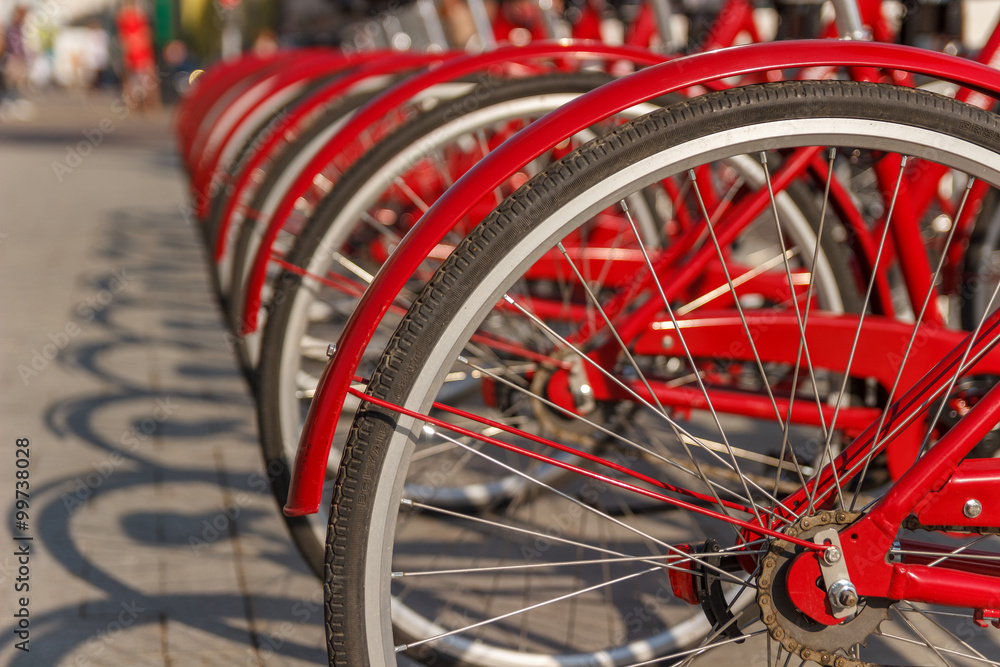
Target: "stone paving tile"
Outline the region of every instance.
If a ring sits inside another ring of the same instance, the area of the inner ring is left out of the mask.
[[[165,113],[117,120],[113,131],[67,174],[57,169],[76,145],[108,115],[112,98],[78,99],[50,96],[40,101],[37,117],[30,123],[0,125],[0,451],[8,451],[15,437],[31,437],[31,525],[30,654],[16,650],[9,640],[17,602],[12,586],[17,564],[7,552],[12,541],[5,517],[0,564],[0,665],[302,665],[326,663],[321,615],[315,604],[319,587],[290,542],[271,494],[252,482],[261,469],[252,399],[232,357],[210,285],[198,231],[185,223],[180,211],[186,195]],[[12,509],[12,461],[0,461],[0,509]]]

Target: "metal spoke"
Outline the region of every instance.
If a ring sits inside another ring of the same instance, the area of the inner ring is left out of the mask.
[[[429,210],[430,206],[412,190],[402,177],[396,176],[394,179],[394,184],[398,186],[411,201],[415,205],[419,208],[422,214],[424,214]]]
[[[709,216],[698,184],[695,172],[692,168],[688,173],[693,185],[693,191],[697,200],[708,231],[720,263],[726,283],[733,298],[734,304],[741,322],[770,401],[779,426],[784,430],[784,423],[781,416],[762,362],[753,341],[751,333],[738,297],[720,244],[713,225],[709,220]]]
[[[913,410],[908,417],[900,420],[883,438],[883,442],[890,440],[906,428],[932,403],[943,393],[945,387],[940,387],[935,390],[927,392],[927,396],[917,409]],[[959,376],[972,367],[984,356],[989,353],[995,345],[1000,342],[1000,332],[991,341],[984,346],[982,350],[971,359],[967,359],[964,363],[956,364],[956,375]],[[862,465],[865,461],[856,461],[845,473],[846,477],[852,476]],[[977,335],[973,334],[970,339],[974,342]],[[997,289],[1000,292],[1000,284]],[[876,502],[872,501],[869,506]],[[997,293],[995,290],[994,297]]]
[[[649,564],[653,562],[653,558],[649,556],[587,559],[538,563],[530,563],[502,566],[448,569],[428,571],[411,572],[397,571],[392,572],[393,579],[409,578],[424,576],[434,576],[464,574],[477,574],[510,571],[520,571],[524,570],[615,563],[625,563],[642,562]],[[668,564],[663,564],[661,569],[683,569],[681,568],[673,568]],[[702,573],[688,570],[695,576],[703,576]],[[765,553],[762,551],[754,551],[746,553]]]
[[[586,294],[604,321],[609,331],[617,343],[620,350],[636,373],[655,403],[658,410],[661,414],[666,414],[666,410],[656,395],[645,374],[641,369],[597,298],[566,251],[564,245],[560,242],[556,245],[581,283]],[[708,478],[705,474],[700,464],[691,452],[682,435],[677,428],[671,425],[672,430],[675,436],[682,445],[702,481],[706,484],[718,503],[722,512],[729,516],[729,511],[723,504],[714,487],[708,484]],[[637,236],[638,244],[643,245],[628,209],[626,204],[624,200],[621,203],[628,217],[633,231]],[[743,539],[742,531],[734,525],[730,524],[738,539]],[[747,498],[751,497],[747,489]]]
[[[688,172],[692,188],[720,262],[721,267],[755,359],[766,391],[773,408],[780,428],[785,428],[766,374],[750,332],[720,245],[701,193],[694,170]],[[693,358],[681,332],[681,328],[669,304],[662,286],[654,271],[653,278],[671,321],[684,348],[685,353],[693,369],[697,370]],[[717,414],[709,399],[707,389],[699,377],[699,385],[704,395],[713,418],[725,444],[728,448],[730,444]],[[733,454],[729,452],[747,495],[751,495],[744,476],[741,472]],[[647,254],[642,250],[651,272],[652,267]]]
[[[943,647],[937,647],[940,652],[975,661],[984,663],[989,665],[1000,666],[1000,663],[992,660],[961,652],[957,650]],[[881,636],[887,639],[890,639],[913,645],[921,646],[925,645],[921,642],[913,639],[891,634],[886,632],[882,632]]]
[[[948,667],[953,667],[952,663],[947,660],[936,647],[934,647],[931,643],[917,627],[907,618],[900,612],[893,607],[893,610],[896,614],[910,630],[914,634],[933,652],[934,652],[941,661]]]
[[[745,634],[740,637],[731,638],[720,641],[712,641],[720,636],[732,625],[737,623],[741,616],[733,615],[729,620],[717,627],[699,643],[697,647],[634,664],[629,667],[638,667],[642,665],[648,665],[677,658],[688,657],[678,667],[690,664],[693,659],[699,655],[723,645],[736,642],[741,642],[747,638],[758,636],[767,632],[765,629]],[[746,589],[742,588],[734,597],[733,605]],[[758,616],[745,625],[755,622],[760,617]]]
[[[375,219],[368,211],[362,211],[360,215],[362,221],[380,234],[389,239],[392,243],[397,244],[401,241],[401,237],[391,228]]]
[[[447,162],[440,146],[437,146],[432,153],[432,158],[438,167],[439,172],[444,176],[444,181],[446,188],[451,187],[454,183],[454,179],[451,174],[450,169],[447,165]]]
[[[395,652],[399,653],[424,644],[488,625],[520,614],[528,612],[590,592],[647,574],[658,571],[660,568],[651,568],[597,584],[509,612],[459,628],[435,635],[431,637],[395,646]]]
[[[947,386],[942,393],[942,399],[933,417],[929,422],[928,431],[924,438],[919,451],[918,456],[924,455],[929,445],[931,436],[934,431],[934,425],[937,424],[943,411],[949,395],[957,382],[960,373],[954,373]],[[1000,291],[1000,282],[999,282],[993,293],[990,300],[973,332],[973,336],[965,350],[959,363],[960,368],[963,365],[971,352],[974,345],[974,340],[978,335],[987,317],[991,314],[994,303]]]
[[[391,576],[395,579],[425,576],[432,576],[462,574],[474,574],[505,571],[565,567],[585,565],[642,562],[648,564],[655,564],[655,556],[635,556],[608,558],[586,559],[500,566],[450,569],[414,572],[394,571]],[[668,562],[657,565],[663,569],[673,569],[689,573],[694,576],[703,576],[702,573],[675,566]],[[767,553],[767,550],[741,550],[740,554],[753,555]],[[704,556],[697,554],[691,554],[683,560],[700,561]]]
[[[680,556],[682,559],[693,560],[690,555],[674,546],[660,540],[639,529],[611,516],[605,512],[559,490],[478,450],[469,447],[427,425],[423,427],[424,432],[445,439],[502,468],[533,483],[583,509],[620,527],[625,530],[665,549],[672,555]],[[722,569],[705,562],[703,566],[715,571],[728,581],[742,585],[747,583]]]
[[[913,550],[895,549],[891,549],[889,553],[897,553],[905,555],[913,555],[942,556],[928,565],[929,568],[937,565],[946,560],[953,558],[980,558],[986,560],[1000,560],[1000,555],[996,556],[989,556],[987,555],[977,556],[973,554],[963,554],[962,552],[971,547],[987,539],[990,535],[982,535],[973,541],[961,546],[950,552],[943,555],[939,552],[922,552]]]
[[[506,531],[517,533],[565,544],[584,548],[622,558],[635,558],[635,556],[590,544],[580,542],[559,536],[502,523],[427,504],[407,498],[402,498],[400,504],[405,507],[436,513],[488,526]],[[668,565],[657,561],[666,557],[661,555],[644,562],[670,569]]]
[[[480,128],[476,130],[476,138],[483,157],[490,155],[490,150],[484,130]],[[504,199],[502,192],[499,187],[494,190],[494,194],[496,205],[500,205]]]
[[[634,448],[647,455],[688,475],[699,477],[697,473],[685,467],[676,461],[655,452],[622,435],[552,402],[544,397],[533,393],[527,388],[517,385],[505,378],[479,366],[460,356],[458,360],[484,375],[513,389],[527,395],[569,418],[573,418],[630,448]],[[682,432],[681,436],[687,443],[701,447],[710,453],[725,451],[724,445],[701,439],[696,439]],[[738,493],[711,480],[707,480],[710,485],[728,493],[741,502],[749,504],[753,501],[738,494]],[[791,521],[774,514],[772,510],[761,508],[766,512],[770,513],[773,517],[791,524]],[[720,464],[732,470],[728,462],[717,456]]]
[[[628,386],[585,354],[575,346],[548,326],[545,322],[527,310],[506,293],[503,299],[530,319],[544,332],[556,342],[568,348],[640,403],[650,409],[652,413],[678,429],[682,433],[696,441],[700,443],[700,439],[692,435],[669,416],[658,411],[648,402]],[[737,465],[736,471],[740,476],[746,489],[747,481],[770,500],[796,518],[799,516],[778,499],[740,473]],[[752,507],[756,510],[761,509],[753,502]],[[726,441],[725,432],[721,431],[722,439]],[[752,497],[748,489],[747,495]],[[699,377],[699,383],[704,386]],[[705,449],[712,454],[711,450]]]
[[[914,612],[920,615],[954,640],[966,648],[977,656],[985,660],[985,656],[965,641],[958,637],[931,616],[931,614],[938,614],[945,615],[944,613],[931,610],[922,610],[911,603],[907,602],[908,608],[901,609],[898,605],[896,608],[897,612]],[[952,613],[947,615],[960,617],[967,621],[969,616]]]
[[[737,287],[778,266],[785,260],[789,259],[799,254],[798,248],[792,248],[783,252],[753,268],[733,278],[733,285]],[[729,292],[728,284],[720,286],[698,297],[675,309],[675,314],[680,317],[688,314],[717,298]]]

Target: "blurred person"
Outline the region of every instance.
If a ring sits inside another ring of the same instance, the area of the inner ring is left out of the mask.
[[[165,102],[169,104],[176,102],[178,98],[186,93],[190,86],[190,73],[196,69],[196,64],[186,44],[180,40],[174,39],[166,44],[162,51],[162,61],[164,65],[164,75],[167,79],[169,85],[164,86]]]
[[[278,51],[279,47],[276,36],[274,31],[269,28],[263,28],[254,41],[252,49],[255,55],[263,57],[272,55]]]
[[[125,101],[131,107],[138,108],[143,111],[160,108],[160,84],[157,76],[152,34],[145,12],[140,8],[135,0],[125,0],[116,18],[117,26],[121,45],[124,70],[123,84]]]
[[[27,13],[27,8],[19,4],[13,11],[10,25],[4,34],[4,54],[2,60],[2,64],[4,83],[4,91],[7,99],[19,99],[25,91],[28,78],[28,63],[24,32],[24,24]]]
[[[107,73],[110,67],[110,38],[107,31],[99,21],[95,19],[89,22],[84,57],[89,79],[89,87],[93,90],[99,90],[107,79]]]

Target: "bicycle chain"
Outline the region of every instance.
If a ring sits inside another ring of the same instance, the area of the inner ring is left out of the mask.
[[[939,525],[927,525],[920,523],[916,517],[912,515],[902,522],[902,527],[910,531],[922,530],[930,532],[961,533],[987,535],[1000,535],[1000,527],[981,526]]]

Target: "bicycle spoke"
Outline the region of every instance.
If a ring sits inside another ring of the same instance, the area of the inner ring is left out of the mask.
[[[782,419],[768,379],[749,328],[726,262],[724,254],[713,225],[709,222],[709,217],[696,177],[694,170],[688,170],[689,178],[692,182],[694,195],[697,200],[711,240],[716,251],[725,280],[733,299],[734,305],[741,322],[759,372],[773,409],[778,425],[782,428],[786,428]],[[662,286],[658,285],[661,292],[661,297],[666,303],[666,299],[662,292]]]
[[[415,193],[402,177],[396,176],[394,179],[394,183],[420,211],[423,215],[429,210],[430,206],[420,196]]]
[[[552,402],[544,397],[533,393],[527,388],[514,383],[491,370],[478,366],[464,357],[459,356],[458,361],[469,366],[482,375],[507,386],[514,390],[522,393],[569,418],[574,418],[590,428],[594,429],[626,446],[646,454],[689,475],[697,477],[696,473],[684,467],[675,461],[648,449],[634,440],[625,438],[622,434],[611,430],[604,426],[574,413],[567,409]],[[693,438],[688,438],[689,442],[703,447],[710,451],[718,451],[724,449],[724,445],[706,442],[702,438],[695,442]],[[743,503],[749,504],[750,500],[738,495],[729,489],[725,489]],[[724,466],[729,464],[724,461],[720,461]],[[715,487],[720,486],[712,482]]]
[[[914,635],[916,635],[947,667],[953,667],[952,663],[945,658],[937,647],[935,647],[917,627],[899,611],[892,607],[893,610]]]
[[[696,560],[687,553],[624,522],[545,483],[507,465],[480,451],[469,449],[472,453],[502,468],[535,484],[549,492],[564,499],[577,506],[648,541],[648,543],[657,545],[666,549],[670,554],[666,557],[677,556],[685,560]],[[719,568],[706,562],[703,566],[714,571],[723,578],[734,583],[745,584],[742,580]],[[431,427],[425,427],[425,432],[450,441],[462,447],[467,448],[467,446],[454,440],[442,433],[434,431]]]
[[[922,555],[932,557],[937,556],[940,557],[928,564],[927,567],[933,567],[946,560],[968,558],[988,560],[996,560],[1000,561],[1000,555],[994,556],[985,555],[965,554],[963,552],[988,538],[990,535],[982,535],[974,540],[957,548],[950,552],[937,551],[933,552],[923,552],[914,550],[900,549],[894,548],[890,550],[890,554],[911,555]]]
[[[785,261],[800,254],[798,248],[792,248],[784,252],[733,278],[733,286],[738,287],[775,267],[779,266]],[[694,311],[717,298],[729,292],[729,285],[722,285],[694,299],[675,309],[675,315],[682,317]]]
[[[694,169],[688,171],[689,179],[692,184],[692,189],[700,209],[710,237],[714,246],[728,287],[751,349],[765,389],[772,406],[779,427],[783,430],[788,428],[782,419],[768,379],[749,328],[722,250],[706,207],[697,181]],[[694,362],[681,333],[680,327],[669,305],[661,284],[654,274],[656,284],[671,321],[693,368]],[[709,401],[709,407],[725,444],[729,444],[718,416]],[[750,495],[746,482],[732,453],[730,453],[746,493]],[[708,395],[703,383],[699,382],[707,401]],[[773,194],[768,180],[768,185],[772,198]]]
[[[450,187],[454,184],[454,180],[441,147],[436,147],[431,154],[434,161],[438,168],[438,172],[444,176],[444,183],[446,188]]]
[[[608,581],[604,581],[586,588],[540,602],[514,611],[499,615],[489,619],[474,623],[427,638],[395,646],[395,651],[399,653],[421,645],[491,624],[527,612],[610,586],[647,574],[658,571],[659,568],[649,568],[649,569],[627,575]]]
[[[731,641],[739,641],[740,638],[734,638],[721,641],[713,641],[723,634],[731,625],[738,625],[741,615],[733,615],[730,619],[724,623],[714,628],[713,631],[702,640],[697,648],[677,654],[670,657],[682,657],[687,654],[687,658],[679,667],[690,665],[691,661],[707,651],[712,650]],[[734,597],[734,604],[739,597],[747,589],[741,589]],[[744,625],[749,625],[759,619],[759,615],[746,624]],[[742,636],[747,637],[756,636],[760,631],[751,634]]]
[[[756,637],[766,633],[768,630],[761,630],[746,634],[741,637],[722,640],[713,643],[709,646],[696,648],[678,652],[637,663],[631,663],[628,667],[645,667],[656,664],[661,664],[665,661],[703,653],[708,650],[729,644],[737,643],[749,638]]]
[[[946,613],[939,612],[932,610],[924,610],[917,607],[911,603],[907,603],[909,608],[903,609],[896,607],[897,611],[911,611],[918,614],[950,637],[954,641],[963,646],[980,659],[989,662],[985,656],[965,641],[946,628],[932,617],[932,615],[946,615]],[[959,617],[967,621],[968,615],[963,615],[950,613],[949,616]]]
[[[959,373],[955,373],[950,379],[948,385],[942,392],[943,399],[937,409],[933,417],[930,421],[927,434],[924,437],[919,450],[918,456],[923,455],[926,451],[930,443],[930,439],[933,432],[934,426],[939,421],[948,397],[951,393],[960,375]],[[974,338],[978,336],[980,330],[989,315],[992,311],[993,305],[1000,294],[1000,283],[998,283],[982,316],[976,326],[973,332],[973,339],[966,348],[958,365],[961,369],[972,350]]]
[[[388,239],[391,244],[398,245],[402,238],[390,227],[380,222],[372,216],[370,212],[366,211],[362,211],[360,215],[361,220],[367,224],[371,228]]]
[[[604,321],[608,329],[614,338],[620,350],[636,373],[655,403],[657,409],[661,414],[666,415],[666,411],[643,372],[623,341],[617,329],[608,316],[597,298],[560,242],[556,245],[579,280],[587,296]],[[671,424],[671,428],[675,436],[685,449],[692,464],[697,471],[699,478],[707,485],[720,507],[722,512],[728,515],[728,511],[702,469],[699,463],[692,454],[678,429]],[[638,234],[624,201],[623,200],[622,205],[629,219],[634,233]],[[742,535],[736,527],[732,527],[738,539],[742,539]],[[748,489],[746,497],[750,497]]]
[[[978,657],[974,655],[964,653],[954,649],[949,649],[945,647],[936,647],[936,650],[943,653],[990,665],[1000,665],[1000,663],[984,658]],[[908,644],[920,646],[925,646],[924,642],[884,632],[880,635],[885,638]]]

